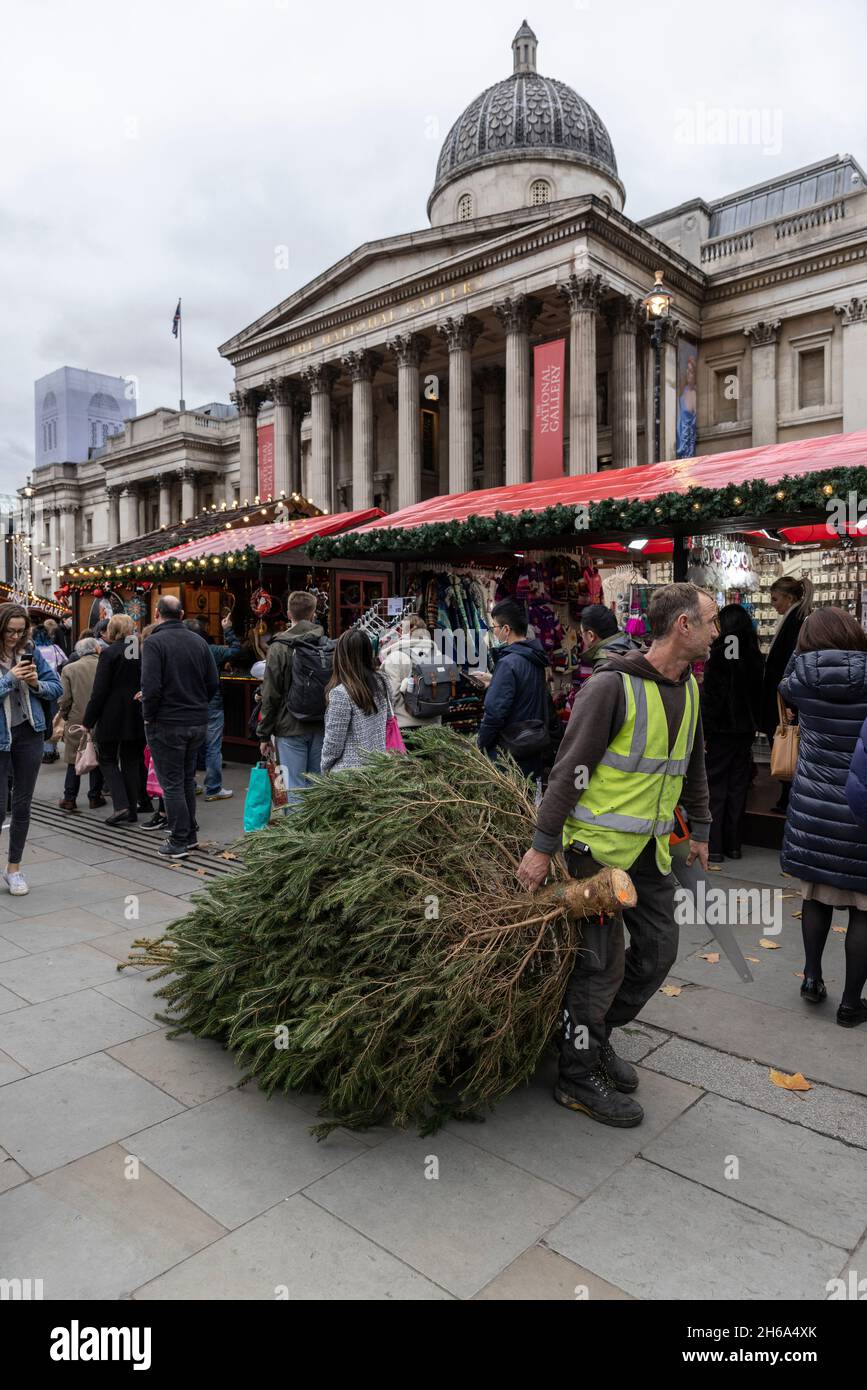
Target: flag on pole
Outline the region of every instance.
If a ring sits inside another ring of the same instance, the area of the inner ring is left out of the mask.
[[[172,323],[172,335],[177,338],[181,320],[181,301],[179,298]]]

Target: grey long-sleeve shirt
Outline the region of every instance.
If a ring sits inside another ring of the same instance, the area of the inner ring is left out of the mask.
[[[570,719],[539,810],[532,848],[547,854],[556,854],[562,847],[563,827],[580,794],[575,787],[579,769],[586,769],[586,779],[591,776],[607,748],[625,721],[627,709],[621,673],[625,671],[655,682],[658,686],[668,721],[670,748],[673,744],[683,716],[689,667],[679,681],[672,681],[661,675],[639,651],[612,658],[592,675],[576,698]],[[708,840],[711,820],[705,764],[703,728],[699,709],[693,748],[679,801],[689,819],[692,838],[702,841]]]

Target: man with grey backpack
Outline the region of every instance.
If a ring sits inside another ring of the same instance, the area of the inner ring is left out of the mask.
[[[402,734],[411,744],[413,730],[442,724],[442,715],[448,710],[450,698],[456,694],[459,672],[453,662],[444,660],[422,617],[414,613],[403,621],[394,639],[380,651],[382,673],[387,681],[394,711]]]
[[[286,631],[275,635],[269,646],[262,689],[260,722],[258,730],[263,756],[271,752],[271,737],[276,741],[278,764],[283,768],[283,779],[288,795],[288,810],[297,803],[298,795],[307,785],[307,774],[320,774],[326,702],[325,690],[332,674],[335,643],[327,638],[321,625],[316,622],[316,596],[303,591],[290,593],[287,606],[292,626]]]

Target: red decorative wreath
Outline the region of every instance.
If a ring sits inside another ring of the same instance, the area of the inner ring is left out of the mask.
[[[273,599],[266,589],[260,588],[253,592],[250,602],[251,610],[256,617],[265,617],[270,613],[273,605]]]

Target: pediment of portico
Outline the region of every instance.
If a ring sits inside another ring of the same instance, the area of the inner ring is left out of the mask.
[[[573,258],[592,248],[592,256],[612,264],[615,291],[620,281],[634,295],[636,286],[652,280],[652,269],[665,266],[667,282],[693,296],[701,293],[706,276],[639,226],[591,196],[549,206],[546,216],[516,219],[512,214],[478,220],[475,235],[457,241],[455,226],[377,243],[379,260],[370,262],[361,257],[354,269],[342,262],[223,346],[220,351],[235,365],[237,385],[262,390],[270,374],[298,371],[313,359],[340,356],[355,349],[380,344],[417,321],[424,332],[424,320],[450,309],[484,307],[485,300],[514,292],[514,285],[535,274],[552,283],[571,268]],[[631,266],[632,275],[618,273],[623,265]]]

